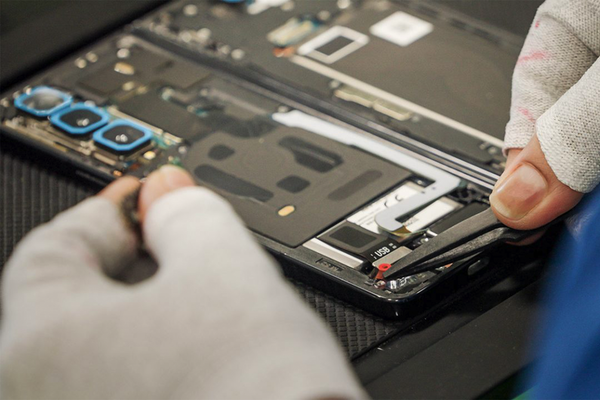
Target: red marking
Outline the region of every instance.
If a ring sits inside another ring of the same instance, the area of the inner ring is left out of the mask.
[[[392,266],[393,265],[384,263],[377,266],[378,271],[379,270],[375,278],[377,280],[383,280],[384,276],[383,277],[383,273],[392,267]]]
[[[534,28],[535,26],[535,29],[539,28],[540,24],[540,20],[537,20],[535,23]]]
[[[525,62],[537,60],[541,60],[545,59],[547,55],[544,52],[540,51],[535,51],[530,54],[519,57],[517,64],[521,64]]]
[[[392,267],[392,265],[391,264],[387,264],[383,263],[385,264],[380,264],[378,267],[379,270],[382,271],[386,271]]]
[[[528,109],[521,107],[517,107],[517,111],[528,119],[530,122],[535,123],[536,121],[536,120]]]

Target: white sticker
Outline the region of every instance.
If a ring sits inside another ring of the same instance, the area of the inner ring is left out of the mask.
[[[346,27],[338,26],[334,26],[322,34],[302,45],[298,50],[298,54],[303,56],[307,55],[317,60],[327,64],[331,64],[355,51],[369,42],[369,37],[361,33]]]
[[[398,188],[396,190],[357,212],[348,218],[348,221],[358,225],[366,229],[375,233],[379,233],[379,228],[375,221],[375,216],[380,212],[420,192],[423,188],[411,182],[409,182]]]
[[[277,7],[281,6],[289,0],[256,0],[247,6],[247,10],[249,14],[254,15],[261,13],[266,10],[272,7]]]
[[[433,24],[413,16],[404,12],[396,12],[374,25],[370,29],[370,33],[381,38],[389,41],[400,46],[405,47],[413,43],[433,31]]]
[[[423,229],[462,206],[458,203],[446,198],[441,198],[430,205],[403,223],[407,231],[413,233]]]

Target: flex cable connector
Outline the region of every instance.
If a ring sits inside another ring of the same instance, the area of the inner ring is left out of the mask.
[[[426,228],[432,224],[456,210],[462,207],[462,205],[448,198],[444,197],[436,201],[414,215],[407,220],[403,222],[401,227],[392,233],[397,236],[405,237],[419,233],[423,233]]]
[[[400,230],[403,226],[401,219],[428,204],[449,193],[461,185],[461,179],[451,174],[437,168],[408,154],[390,143],[370,135],[360,133],[306,114],[297,110],[284,113],[277,113],[272,115],[273,120],[290,127],[297,127],[363,150],[378,156],[402,167],[406,168],[433,182],[420,192],[379,213],[375,218],[376,223],[384,230],[392,233]]]

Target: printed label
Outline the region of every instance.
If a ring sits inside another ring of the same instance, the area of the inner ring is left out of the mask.
[[[404,12],[396,12],[374,25],[370,29],[370,33],[381,38],[389,41],[400,46],[405,47],[420,39],[433,31],[433,24],[413,16]]]

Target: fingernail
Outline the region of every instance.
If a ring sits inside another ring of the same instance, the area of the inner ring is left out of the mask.
[[[159,173],[160,173],[163,179],[164,184],[171,190],[194,185],[194,183],[189,173],[183,169],[172,165],[165,165],[159,169]]]
[[[519,220],[529,213],[532,209],[540,203],[546,195],[547,189],[547,183],[544,177],[536,168],[529,164],[522,164],[507,177],[503,179],[490,196],[490,202],[496,211],[508,219]]]

